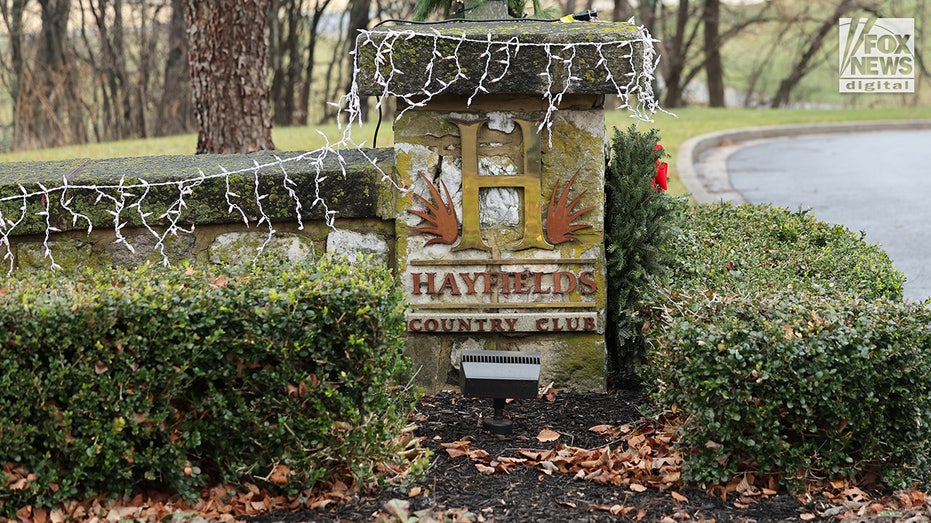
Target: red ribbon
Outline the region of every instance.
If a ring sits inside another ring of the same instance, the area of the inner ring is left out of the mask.
[[[656,162],[656,174],[652,180],[652,188],[658,192],[668,190],[668,164],[657,159]],[[654,148],[655,151],[659,151],[663,150],[662,145],[658,144]]]

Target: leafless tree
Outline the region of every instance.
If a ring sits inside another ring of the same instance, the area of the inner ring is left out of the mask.
[[[720,0],[705,0],[703,9],[704,39],[705,71],[710,107],[725,107],[724,71],[721,55],[720,23]]]
[[[814,63],[814,59],[824,44],[826,38],[832,29],[836,27],[839,19],[854,10],[857,6],[856,0],[840,0],[818,24],[815,30],[803,39],[798,58],[792,66],[789,73],[781,80],[775,95],[770,103],[773,108],[783,107],[789,103],[792,91],[797,86],[804,76],[810,72]]]

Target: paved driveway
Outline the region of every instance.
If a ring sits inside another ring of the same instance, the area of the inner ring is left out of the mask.
[[[895,267],[906,274],[905,295],[918,301],[931,297],[931,220],[931,130],[916,131],[891,131],[807,136],[761,142],[739,148],[725,160],[732,187],[750,203],[769,203],[793,209],[811,209],[817,219],[865,232],[867,241],[880,244],[889,253]]]

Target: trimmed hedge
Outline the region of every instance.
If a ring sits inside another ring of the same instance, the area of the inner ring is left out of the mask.
[[[100,494],[118,496],[145,487],[167,488],[190,498],[201,487],[219,482],[261,481],[277,470],[276,486],[293,495],[336,472],[370,476],[375,462],[391,453],[389,441],[405,421],[414,397],[403,386],[410,364],[402,355],[403,297],[388,269],[362,262],[352,266],[330,261],[293,265],[269,259],[225,274],[208,274],[189,268],[116,269],[71,276],[43,272],[0,280],[0,460],[7,474],[0,473],[0,512],[9,513],[24,505],[53,506],[65,500]],[[10,481],[15,474],[31,478],[25,486]]]
[[[876,471],[893,487],[928,480],[931,444],[931,312],[919,304],[901,301],[903,278],[880,248],[862,242],[862,235],[817,221],[807,213],[762,206],[713,205],[694,208],[676,244],[683,257],[653,301],[661,321],[653,322],[651,364],[646,374],[658,404],[679,409],[687,417],[678,442],[688,456],[683,477],[697,483],[720,482],[739,472],[779,475],[787,485],[798,488],[806,477],[853,477]]]

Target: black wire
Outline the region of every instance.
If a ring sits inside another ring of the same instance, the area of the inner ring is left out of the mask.
[[[386,23],[422,25],[437,25],[451,23],[478,23],[501,22],[518,22],[522,21],[553,22],[559,22],[560,18],[531,18],[515,18],[493,19],[448,19],[436,21],[420,21],[397,19],[386,19],[379,22],[372,27],[372,30]]]
[[[378,116],[376,126],[374,131],[373,140],[373,148],[377,148],[377,142],[378,134],[382,120],[383,116],[382,111],[382,104],[378,104]]]

